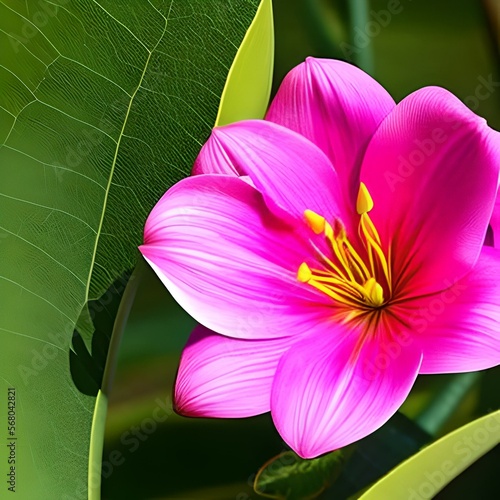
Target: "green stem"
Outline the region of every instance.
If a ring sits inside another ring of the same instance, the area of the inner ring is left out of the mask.
[[[471,373],[463,373],[454,375],[451,379],[437,395],[427,408],[421,412],[415,420],[420,427],[431,435],[435,436],[447,422],[462,402],[472,388],[481,377],[481,372],[473,372]]]
[[[99,500],[101,496],[101,475],[105,428],[108,404],[108,398],[113,382],[117,364],[119,349],[127,321],[135,298],[144,264],[144,260],[140,256],[138,263],[129,279],[119,306],[112,333],[101,388],[97,396],[93,417],[90,441],[88,477],[88,494],[89,500]]]
[[[369,74],[373,74],[374,70],[374,63],[372,46],[370,37],[365,33],[365,29],[369,20],[369,0],[350,0],[348,4],[350,12],[350,33],[352,45],[358,49],[353,54],[354,63]],[[357,37],[358,37],[364,34],[367,40],[365,45],[362,47],[357,45]]]
[[[113,383],[117,364],[119,349],[125,328],[136,294],[139,283],[140,283],[145,262],[143,258],[139,256],[139,260],[126,286],[118,311],[113,328],[106,364],[101,387],[102,392],[107,395],[109,394]]]

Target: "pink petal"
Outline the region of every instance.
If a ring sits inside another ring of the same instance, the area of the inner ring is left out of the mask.
[[[302,134],[320,147],[329,157],[338,173],[350,210],[354,209],[359,183],[359,170],[362,158],[368,142],[383,119],[395,106],[394,101],[384,88],[363,71],[345,62],[326,59],[316,59],[309,57],[306,61],[295,68],[285,77],[267,113],[266,119],[283,125]]]
[[[271,411],[276,427],[285,441],[303,458],[312,458],[324,453],[343,447],[368,435],[385,423],[397,410],[406,398],[416,378],[421,360],[421,353],[416,345],[411,345],[409,333],[393,320],[390,325],[387,316],[373,333],[367,333],[363,325],[324,324],[322,331],[297,342],[282,358],[278,366],[271,394]]]
[[[167,192],[151,212],[145,226],[145,244],[140,247],[141,252],[179,304],[200,323],[219,333],[238,338],[275,338],[293,335],[309,329],[311,318],[331,313],[320,304],[328,304],[327,296],[296,280],[297,270],[302,262],[310,260],[311,251],[305,238],[269,212],[259,191],[238,178],[221,175],[199,175],[182,180]]]
[[[422,346],[423,358],[421,373],[451,373],[481,370],[500,364],[500,279],[500,250],[484,247],[475,267],[468,275],[455,283],[448,289],[436,294],[405,302],[394,308],[395,313],[406,317]]]
[[[248,417],[270,411],[270,396],[272,383],[279,360],[292,344],[290,337],[282,339],[258,340],[243,340],[231,338],[217,334],[201,326],[197,326],[191,335],[182,355],[175,385],[174,404],[178,413],[189,416],[228,418]]]
[[[328,158],[313,144],[302,136],[276,124],[260,120],[249,120],[214,129],[211,136],[200,152],[193,170],[193,174],[208,173],[229,173],[241,175],[248,175],[255,186],[264,196],[271,210],[275,204],[302,221],[305,209],[312,210],[331,220],[340,214],[338,206],[341,199],[339,180]]]
[[[393,275],[397,278],[396,295],[416,296],[444,289],[449,281],[460,278],[470,270],[476,261],[484,241],[487,227],[490,220],[497,188],[500,163],[500,134],[489,128],[484,120],[478,117],[449,92],[440,88],[432,87],[419,90],[406,98],[388,115],[375,134],[367,150],[360,176],[374,199],[374,209],[370,214],[386,245],[391,245],[393,260]]]

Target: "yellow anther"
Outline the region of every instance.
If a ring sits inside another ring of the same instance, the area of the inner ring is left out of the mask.
[[[325,222],[326,224],[325,218],[311,210],[307,209],[304,213],[304,216],[309,226],[316,234],[320,234],[324,232],[325,228]]]
[[[383,289],[381,285],[372,277],[364,283],[364,288],[369,298],[373,305],[378,306],[382,305],[384,301],[383,293]]]
[[[358,194],[356,208],[359,215],[367,213],[371,211],[374,205],[373,201],[370,194],[367,189],[365,184],[361,181]]]
[[[298,281],[303,282],[301,283],[306,283],[310,281],[312,277],[312,272],[308,265],[304,262],[300,266],[298,270],[297,277]]]

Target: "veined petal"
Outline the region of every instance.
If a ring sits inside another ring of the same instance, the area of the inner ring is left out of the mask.
[[[394,308],[395,313],[406,318],[422,347],[423,359],[420,373],[453,373],[483,370],[500,364],[500,250],[485,246],[474,268],[469,274],[454,283],[447,289],[439,293],[405,302]]]
[[[330,313],[321,304],[328,304],[328,297],[297,281],[297,272],[301,263],[310,260],[311,252],[306,239],[285,223],[269,212],[259,191],[238,178],[221,175],[199,175],[182,180],[169,190],[151,212],[145,226],[145,244],[140,247],[141,252],[179,304],[200,323],[219,333],[238,338],[275,338],[289,336],[309,330],[315,323],[312,318]]]
[[[394,100],[384,88],[367,74],[353,65],[340,61],[308,57],[305,62],[292,69],[283,81],[267,113],[266,119],[278,123],[298,132],[319,146],[331,160],[339,176],[349,210],[353,210],[359,185],[359,170],[364,152],[370,139],[383,119],[395,106]]]
[[[330,220],[340,215],[339,205],[342,199],[338,177],[328,158],[312,143],[300,135],[276,124],[260,120],[248,120],[214,129],[209,139],[203,147],[197,159],[193,170],[193,174],[208,173],[230,173],[238,175],[248,175],[257,189],[263,194],[271,210],[276,204],[290,214],[302,220],[305,209],[313,210]]]
[[[360,439],[373,432],[387,421],[405,400],[417,376],[421,360],[421,351],[399,323],[382,320],[375,331],[368,334],[364,325],[324,324],[322,331],[299,341],[283,356],[278,366],[271,394],[271,411],[274,422],[283,439],[303,458],[311,458],[342,447]]]
[[[386,245],[390,245],[395,279],[396,295],[415,296],[442,290],[448,281],[460,278],[471,270],[477,259],[485,238],[486,231],[492,212],[497,189],[500,164],[500,134],[489,128],[484,120],[474,114],[452,94],[442,88],[430,87],[420,90],[405,98],[385,119],[370,142],[363,163],[361,179],[366,185],[374,201],[374,207],[370,215]]]
[[[243,340],[231,338],[217,334],[199,325],[194,329],[182,354],[175,385],[174,405],[178,413],[188,416],[230,418],[248,417],[269,411],[272,381],[280,358],[290,347],[293,342],[291,338],[257,340]]]

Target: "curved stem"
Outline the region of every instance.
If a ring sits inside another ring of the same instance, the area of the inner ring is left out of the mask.
[[[93,417],[90,440],[88,471],[88,492],[89,500],[100,500],[101,494],[102,458],[108,402],[108,398],[113,382],[116,369],[119,349],[128,318],[134,301],[144,266],[144,260],[140,255],[138,263],[129,279],[120,303],[113,327],[101,388],[97,396]]]
[[[118,311],[113,328],[106,364],[101,387],[101,391],[108,396],[113,383],[116,368],[119,349],[125,328],[135,297],[145,263],[144,259],[140,256],[137,264],[127,283]]]
[[[373,74],[374,70],[373,52],[371,40],[365,32],[365,28],[369,20],[369,0],[352,0],[348,2],[350,13],[350,31],[351,41],[353,46],[357,46],[356,38],[360,32],[365,36],[366,40],[363,47],[356,47],[359,49],[353,53],[353,57],[355,64],[369,74]]]

